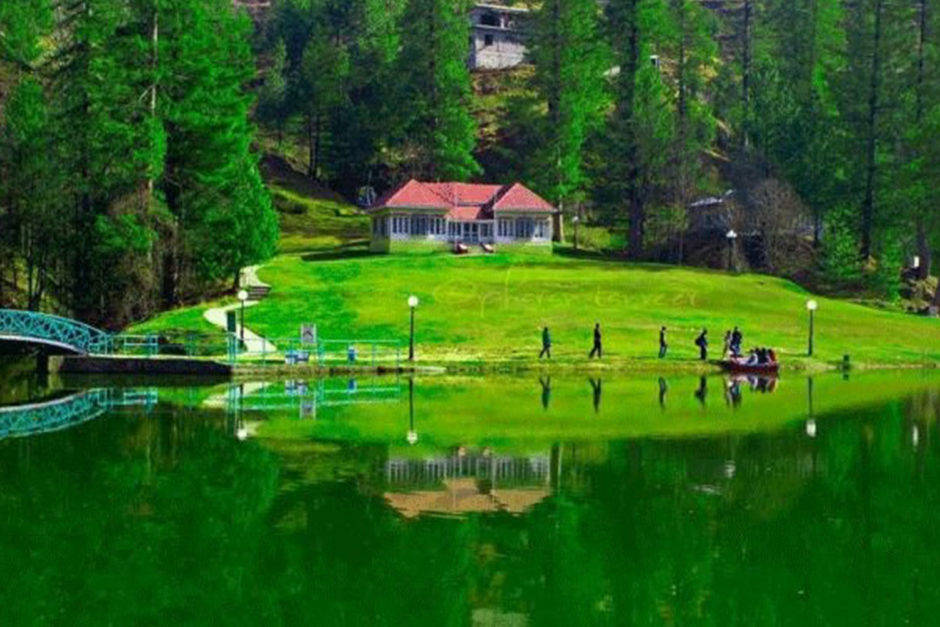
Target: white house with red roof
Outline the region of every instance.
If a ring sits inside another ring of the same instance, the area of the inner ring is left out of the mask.
[[[553,236],[553,217],[557,212],[555,207],[521,184],[499,185],[456,183],[428,183],[410,180],[380,197],[370,211],[372,219],[371,250],[383,252],[405,248],[412,244],[443,247],[459,245],[522,245],[550,247]]]

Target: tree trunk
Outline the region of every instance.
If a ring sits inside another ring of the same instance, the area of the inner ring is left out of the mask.
[[[322,114],[318,110],[315,123],[315,138],[313,152],[313,178],[319,181],[319,166],[321,146],[322,128]]]
[[[916,276],[917,280],[926,280],[930,275],[932,263],[932,251],[923,218],[918,216],[916,227],[916,242],[920,265],[917,269]]]
[[[634,129],[636,78],[639,60],[639,34],[637,1],[631,3],[632,16],[628,38],[626,66],[621,68],[623,86],[621,120],[626,123],[627,145],[625,157],[628,163],[625,203],[628,207],[629,224],[628,239],[628,255],[635,260],[642,257],[645,222],[645,208],[642,204],[640,190],[640,175],[637,159],[638,148],[635,129]]]
[[[880,46],[882,34],[882,23],[884,4],[883,0],[877,0],[874,7],[874,24],[872,53],[870,75],[866,127],[866,168],[864,197],[861,210],[861,258],[866,259],[871,256],[872,248],[872,234],[874,219],[874,190],[877,171],[876,155],[877,147],[877,127],[879,119],[878,112],[880,104],[879,98],[881,63],[881,55]]]
[[[752,7],[751,0],[744,0],[743,11],[742,38],[742,105],[744,126],[743,135],[743,142],[745,146],[749,145],[748,131],[750,110],[751,56]]]
[[[307,176],[310,178],[315,178],[315,161],[314,130],[313,114],[308,110],[305,117],[308,147],[308,157]]]

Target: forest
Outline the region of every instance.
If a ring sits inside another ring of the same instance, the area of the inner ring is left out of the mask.
[[[723,253],[725,241],[700,241],[688,235],[699,199],[720,197],[728,222],[749,235],[748,268],[788,276],[830,292],[896,300],[904,289],[902,278],[926,280],[940,242],[940,215],[930,194],[940,180],[940,80],[936,5],[926,0],[553,0],[515,4],[533,9],[525,27],[529,63],[501,73],[469,71],[470,3],[463,0],[277,0],[262,9],[233,8],[231,0],[23,0],[0,3],[0,303],[57,311],[111,327],[232,287],[241,267],[265,260],[275,252],[279,221],[259,169],[262,155],[282,157],[319,185],[355,201],[411,177],[435,180],[523,181],[561,208],[568,240],[574,215],[584,224],[582,243],[631,260],[703,265]]]

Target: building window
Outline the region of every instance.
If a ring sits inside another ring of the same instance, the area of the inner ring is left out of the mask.
[[[535,230],[534,235],[535,239],[547,239],[549,236],[549,222],[546,220],[539,220],[535,222]]]
[[[485,47],[489,47],[493,45],[494,41],[494,37],[488,34],[484,36],[484,45]]]
[[[408,235],[410,230],[410,220],[408,215],[397,215],[392,217],[392,235]]]
[[[411,234],[415,236],[427,236],[428,232],[428,217],[423,215],[412,216],[411,225]]]
[[[513,237],[513,221],[510,219],[499,219],[497,225],[497,232],[499,237],[505,238],[509,238]]]
[[[485,26],[498,27],[500,26],[500,18],[496,13],[490,12],[482,14],[479,20],[480,24]]]
[[[531,239],[533,234],[534,224],[532,219],[524,218],[516,219],[515,237],[521,239]]]

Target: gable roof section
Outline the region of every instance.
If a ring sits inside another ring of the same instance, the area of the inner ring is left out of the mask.
[[[524,211],[551,212],[556,211],[554,207],[535,193],[519,183],[515,183],[505,191],[493,205],[493,211]]]
[[[476,209],[477,220],[491,215],[493,211],[540,212],[555,212],[555,207],[524,186],[518,183],[508,186],[485,184],[474,184],[447,182],[439,183],[423,183],[412,179],[387,193],[375,203],[374,208],[426,208],[450,210],[453,216],[469,216],[471,211],[455,211],[459,209]]]
[[[392,207],[410,208],[417,207],[448,209],[453,205],[440,196],[424,184],[413,179],[392,190],[375,202],[375,208]]]

